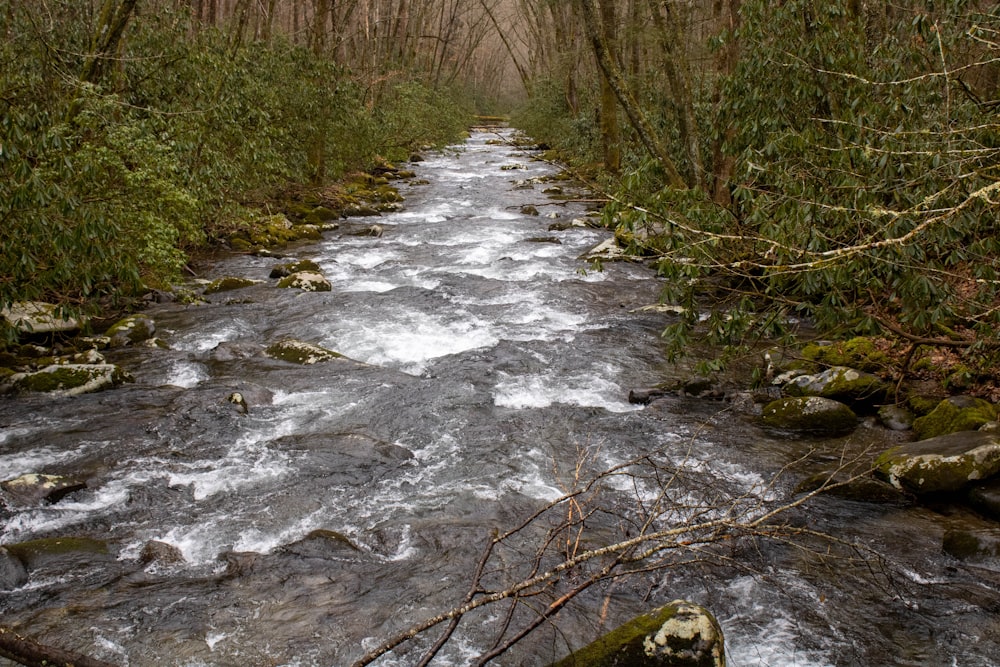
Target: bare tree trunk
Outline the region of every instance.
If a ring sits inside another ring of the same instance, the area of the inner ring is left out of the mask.
[[[666,176],[668,185],[677,189],[687,189],[687,185],[663,144],[657,137],[655,131],[631,92],[620,72],[602,36],[595,10],[591,0],[576,0],[582,11],[584,26],[591,42],[597,63],[606,77],[618,100],[643,144],[651,155],[658,161]]]
[[[92,34],[90,52],[84,62],[80,77],[83,82],[94,84],[99,84],[106,71],[106,64],[116,51],[126,27],[139,0],[122,0],[119,5],[113,0],[104,0],[99,14],[97,23]]]
[[[724,139],[733,135],[734,129],[727,125],[712,143],[713,158],[711,190],[712,200],[718,205],[727,209],[733,204],[729,186],[735,167],[735,157],[725,154],[723,147]],[[735,39],[735,31],[739,24],[739,16],[740,0],[719,0],[715,8],[716,17],[723,19],[725,28],[731,36],[720,51],[717,68],[721,76],[720,81],[735,70],[739,56],[739,45]],[[721,92],[717,89],[714,95],[716,108],[721,104]],[[719,118],[717,122],[724,120]]]
[[[619,173],[621,168],[621,137],[615,93],[607,75],[603,71],[600,80],[600,125],[605,169],[614,174]],[[599,0],[601,16],[601,26],[605,41],[612,49],[617,42],[617,18],[613,0]]]

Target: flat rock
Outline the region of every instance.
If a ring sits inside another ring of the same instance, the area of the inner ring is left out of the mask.
[[[46,333],[72,331],[81,328],[81,323],[78,319],[63,317],[57,314],[58,306],[50,303],[34,301],[15,302],[0,310],[0,317],[4,318],[10,326],[22,333]]]

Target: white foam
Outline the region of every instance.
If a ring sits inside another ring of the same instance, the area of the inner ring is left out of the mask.
[[[177,361],[171,367],[167,377],[166,384],[184,388],[191,388],[196,386],[210,377],[208,370],[201,364],[185,361]]]
[[[494,405],[516,409],[543,408],[556,404],[565,404],[586,407],[600,407],[612,412],[628,412],[642,409],[642,406],[633,405],[621,399],[623,392],[619,386],[600,374],[577,374],[567,377],[563,377],[550,373],[520,376],[512,376],[502,372],[497,374],[500,379],[493,391]]]
[[[241,318],[234,318],[230,320],[207,322],[204,326],[172,342],[171,346],[177,350],[192,352],[206,352],[215,348],[221,343],[239,339],[245,333],[251,330],[251,326],[247,321]]]

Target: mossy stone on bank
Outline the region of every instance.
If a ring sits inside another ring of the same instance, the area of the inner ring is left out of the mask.
[[[975,431],[962,431],[906,444],[889,449],[878,456],[875,462],[876,475],[902,490],[918,494],[956,493],[976,482],[989,479],[1000,473],[1000,435],[992,433]]]
[[[975,430],[987,423],[996,420],[998,415],[997,407],[984,399],[968,396],[954,396],[941,401],[931,412],[914,420],[913,429],[918,439],[925,439],[954,432]]]
[[[875,373],[893,365],[891,358],[884,352],[879,350],[872,339],[863,337],[858,337],[845,341],[826,343],[815,343],[804,346],[801,351],[801,356],[806,360],[822,366],[843,366],[857,369],[870,373]]]
[[[726,667],[723,632],[716,619],[704,607],[684,600],[676,600],[665,606],[636,618],[549,667]]]
[[[785,385],[785,392],[795,396],[819,396],[839,401],[854,406],[868,407],[884,402],[891,391],[891,387],[877,376],[848,367],[838,366],[826,370],[816,375],[805,375],[794,378]]]
[[[116,347],[143,342],[154,337],[156,329],[155,324],[152,318],[141,314],[136,314],[125,317],[114,324],[105,332],[111,341],[111,346]]]
[[[847,405],[827,398],[811,396],[782,398],[767,404],[764,408],[761,417],[765,425],[775,429],[815,434],[839,435],[852,431],[857,425],[857,416]]]

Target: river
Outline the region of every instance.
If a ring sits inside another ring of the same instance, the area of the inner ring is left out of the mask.
[[[0,480],[31,472],[84,476],[88,487],[52,505],[0,507],[0,543],[51,537],[91,538],[109,546],[38,559],[27,585],[2,594],[2,621],[44,642],[131,667],[174,665],[346,665],[408,625],[462,603],[491,531],[504,532],[601,471],[647,455],[645,466],[608,479],[578,510],[591,513],[576,549],[593,548],[630,534],[628,523],[648,511],[649,498],[669,499],[656,521],[676,525],[735,507],[751,515],[787,501],[803,475],[887,438],[870,422],[845,439],[801,441],[770,434],[723,402],[670,396],[647,407],[628,403],[629,390],[683,377],[685,371],[666,362],[660,334],[671,315],[642,309],[657,302],[661,284],[644,264],[607,262],[600,271],[578,257],[610,234],[593,228],[548,229],[586,215],[585,204],[542,192],[557,169],[484,130],[412,167],[426,184],[401,185],[405,208],[380,217],[381,238],[328,233],[321,242],[297,247],[292,255],[315,260],[334,287],[324,294],[277,289],[267,275],[277,260],[235,253],[203,268],[205,279],[235,274],[263,281],[246,289],[212,295],[206,304],[157,304],[148,311],[168,349],[137,347],[108,352],[108,359],[132,371],[137,382],[103,393],[60,399],[32,395],[0,398]],[[642,611],[679,597],[713,609],[725,631],[730,666],[913,665],[1000,665],[1000,570],[995,562],[961,562],[941,553],[941,536],[960,509],[894,502],[868,503],[821,496],[786,514],[789,527],[824,532],[856,545],[850,548],[807,537],[788,542],[744,537],[683,552],[664,569],[599,584],[493,664],[543,665]],[[486,607],[462,624],[432,664],[463,666],[490,649],[505,617],[500,607]],[[530,526],[489,563],[482,583],[500,588],[526,575],[546,528]],[[287,337],[323,346],[349,358],[304,366],[267,358],[263,348]],[[375,664],[413,665],[438,631]],[[150,541],[172,545],[174,558],[141,558]],[[530,618],[542,595],[524,599],[513,620]],[[226,400],[235,391],[248,398],[247,415]],[[520,212],[529,203],[542,215]]]

